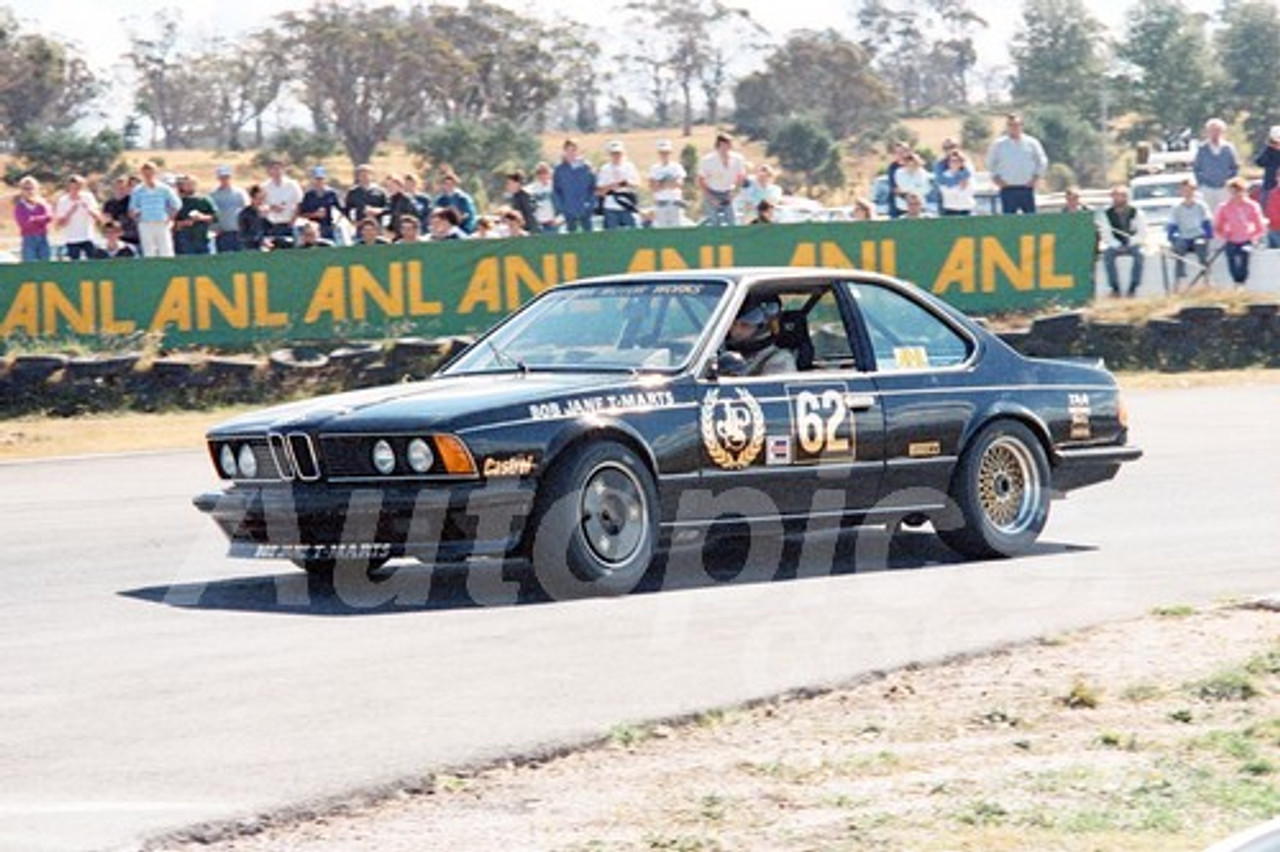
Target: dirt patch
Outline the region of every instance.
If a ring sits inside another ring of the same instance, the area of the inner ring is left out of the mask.
[[[936,667],[906,670],[818,697],[781,700],[753,708],[708,713],[690,723],[616,729],[598,746],[535,765],[510,765],[468,775],[438,775],[375,806],[352,807],[313,821],[270,827],[255,824],[253,835],[155,847],[246,852],[287,849],[303,852],[514,849],[590,852],[597,850],[983,850],[1058,850],[1062,852],[1192,850],[1280,812],[1280,613],[1258,609],[1224,608],[1203,612],[1175,606],[1147,617]]]

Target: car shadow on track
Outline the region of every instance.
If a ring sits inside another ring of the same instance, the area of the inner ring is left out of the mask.
[[[358,616],[535,605],[556,602],[542,590],[528,564],[494,562],[469,566],[392,563],[367,576],[312,577],[300,571],[132,589],[119,592],[124,597],[179,608],[313,616]],[[867,530],[780,540],[768,546],[752,548],[746,539],[718,536],[697,546],[677,548],[661,557],[631,595],[771,582],[795,582],[834,576],[849,576],[882,572],[952,567],[966,562],[927,531],[903,531],[891,538],[882,531]],[[1092,547],[1041,541],[1029,555],[1007,564],[1025,565],[1044,556],[1087,551]]]

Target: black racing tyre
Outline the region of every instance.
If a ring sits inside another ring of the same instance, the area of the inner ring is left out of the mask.
[[[302,558],[294,558],[293,562],[297,567],[305,571],[311,576],[331,580],[337,575],[352,572],[361,572],[367,576],[376,571],[389,560],[385,558],[351,559],[317,558],[312,559]]]
[[[633,451],[615,441],[590,442],[571,450],[548,471],[539,489],[536,508],[531,521],[531,559],[535,575],[546,593],[556,599],[625,595],[634,589],[650,568],[657,546],[657,491],[649,469]]]
[[[1040,442],[1027,426],[1014,420],[999,420],[985,426],[974,438],[964,452],[953,476],[950,495],[955,504],[954,509],[935,522],[939,536],[950,548],[969,558],[1011,557],[1029,552],[1047,522],[1050,499],[1050,471],[1045,452]]]

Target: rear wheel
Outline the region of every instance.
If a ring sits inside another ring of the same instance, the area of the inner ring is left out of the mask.
[[[984,427],[966,449],[954,474],[951,489],[955,510],[937,522],[939,536],[947,545],[961,554],[973,558],[1009,557],[1026,553],[1036,541],[1047,520],[1050,499],[1048,464],[1043,447],[1028,427],[1013,420],[1001,420]]]
[[[549,471],[539,491],[538,508],[532,520],[532,561],[535,574],[546,592],[556,598],[621,595],[630,592],[648,572],[657,544],[656,489],[651,473],[635,453],[623,445],[610,441],[587,444],[574,450]]]

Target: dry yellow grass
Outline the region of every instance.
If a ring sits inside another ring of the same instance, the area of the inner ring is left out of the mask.
[[[204,430],[235,413],[236,409],[225,408],[206,412],[184,412],[153,414],[128,413],[71,418],[29,417],[0,421],[0,460],[16,460],[112,453],[177,449],[196,449],[204,446]]]

